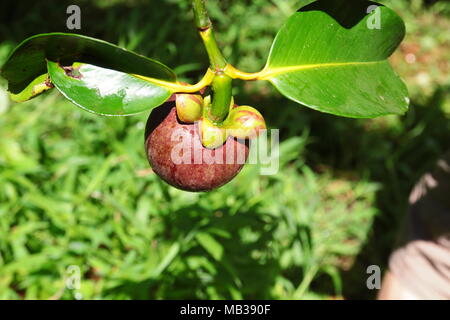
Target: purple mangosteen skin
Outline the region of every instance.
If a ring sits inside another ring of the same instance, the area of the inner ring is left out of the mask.
[[[224,185],[235,177],[242,168],[248,157],[249,151],[248,142],[229,137],[222,146],[215,149],[208,149],[201,144],[199,127],[199,123],[183,123],[177,118],[175,103],[170,101],[152,111],[147,121],[145,137],[145,146],[148,160],[154,172],[169,184],[179,189],[192,192],[209,191]],[[173,154],[180,155],[184,160],[173,161]],[[212,161],[216,157],[216,161]]]

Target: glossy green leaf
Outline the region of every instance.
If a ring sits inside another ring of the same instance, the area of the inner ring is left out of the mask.
[[[131,115],[142,111],[149,110],[163,103],[171,96],[172,92],[168,89],[119,71],[104,68],[88,64],[80,63],[75,63],[69,67],[65,67],[55,62],[48,61],[48,70],[52,83],[63,95],[79,107],[91,112],[104,115]]]
[[[343,116],[362,118],[391,114],[401,114],[406,111],[409,103],[407,88],[390,66],[387,59],[397,47],[403,38],[405,31],[404,23],[396,13],[384,6],[367,1],[329,0],[327,1],[318,1],[304,7],[294,14],[280,30],[274,40],[267,64],[262,73],[262,78],[269,80],[282,94],[292,100],[317,110]],[[376,9],[368,14],[371,9]]]
[[[8,80],[8,90],[14,94],[18,94],[22,91],[34,80],[47,72],[46,60],[59,62],[63,65],[68,66],[75,62],[81,62],[119,71],[126,73],[137,74],[156,79],[172,82],[176,81],[176,76],[172,70],[166,66],[156,61],[129,51],[107,42],[89,37],[75,34],[57,33],[47,33],[33,36],[25,40],[15,48],[2,68],[1,75]]]

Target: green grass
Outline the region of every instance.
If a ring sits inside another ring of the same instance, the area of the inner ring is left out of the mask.
[[[80,292],[85,299],[256,298],[290,299],[369,298],[376,294],[365,287],[367,265],[378,264],[384,269],[388,253],[394,242],[396,229],[405,210],[409,191],[416,180],[450,144],[450,120],[448,68],[440,63],[448,60],[448,7],[439,2],[428,8],[418,1],[409,7],[408,1],[384,1],[399,11],[409,26],[419,25],[408,34],[405,44],[419,44],[418,64],[408,65],[403,58],[412,49],[404,46],[393,58],[393,62],[410,87],[413,100],[411,110],[403,117],[387,117],[371,120],[344,119],[308,110],[286,100],[264,83],[239,84],[236,89],[237,101],[259,107],[269,126],[281,129],[280,172],[272,176],[260,176],[258,165],[248,165],[230,184],[210,193],[188,193],[169,187],[149,170],[143,147],[143,133],[148,113],[126,118],[109,118],[92,115],[75,107],[54,91],[22,104],[8,103],[2,81],[0,96],[0,299],[73,299],[78,291],[64,288],[69,266],[76,265],[82,270]],[[86,18],[82,31],[160,59],[172,66],[181,65],[177,70],[182,77],[193,81],[201,75],[206,59],[186,10],[187,1],[173,1],[161,3],[161,10],[146,10],[148,1],[80,2]],[[275,31],[285,17],[306,1],[220,1],[221,12],[214,1],[209,0],[211,13],[217,23],[220,41],[231,61],[243,69],[254,71],[262,66]],[[61,10],[46,10],[44,3],[30,9],[21,19],[6,21],[0,27],[0,63],[17,42],[36,32],[63,30],[65,21],[61,17],[65,3],[61,2]],[[415,81],[421,71],[430,76],[430,81]],[[59,17],[62,25],[49,25],[50,17]],[[25,5],[15,0],[16,16]],[[429,27],[430,16],[441,28]],[[106,24],[96,23],[100,16]],[[432,55],[432,62],[422,59]],[[249,17],[240,21],[244,12]]]
[[[342,286],[338,278],[339,256],[355,255],[364,241],[376,210],[369,206],[378,187],[376,183],[335,179],[328,174],[317,175],[303,162],[307,135],[285,139],[281,145],[281,172],[275,176],[261,177],[257,165],[248,165],[232,183],[216,191],[204,194],[186,193],[167,186],[149,171],[143,150],[143,130],[145,115],[128,118],[105,118],[85,113],[63,100],[55,92],[21,105],[16,105],[0,118],[0,166],[0,231],[1,273],[0,298],[19,298],[22,291],[25,298],[48,298],[56,294],[64,285],[63,279],[66,268],[71,265],[80,265],[84,275],[80,291],[87,298],[303,298],[311,281],[319,273],[328,274],[335,283],[336,294],[341,294]],[[71,293],[66,291],[62,296],[70,299]]]

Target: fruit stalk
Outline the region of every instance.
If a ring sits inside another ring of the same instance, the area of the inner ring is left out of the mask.
[[[232,88],[232,82],[231,78],[226,75],[222,74],[218,74],[213,80],[212,85],[213,94],[213,98],[210,109],[208,111],[207,116],[210,120],[216,124],[222,123],[228,115],[230,108]]]
[[[209,57],[210,62],[211,66],[214,71],[218,71],[222,70],[226,67],[227,63],[220,50],[217,44],[214,33],[212,23],[208,15],[205,5],[205,0],[192,0],[193,5],[194,17],[196,25],[204,44]]]
[[[214,78],[212,82],[214,96],[213,97],[210,111],[207,115],[209,119],[215,123],[221,123],[227,116],[232,93],[231,90],[231,78],[222,71],[227,67],[227,62],[222,54],[217,44],[214,33],[211,21],[208,15],[205,5],[205,0],[192,0],[195,23],[202,39],[210,61],[210,67],[214,74]]]

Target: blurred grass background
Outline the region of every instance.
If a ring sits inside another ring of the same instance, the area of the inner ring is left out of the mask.
[[[167,186],[149,169],[143,148],[143,130],[148,113],[126,118],[111,118],[96,116],[78,109],[54,90],[24,104],[9,103],[4,79],[0,79],[0,299],[73,299],[76,293],[86,299],[202,299],[243,298],[270,299],[372,299],[377,292],[366,289],[366,267],[375,263],[385,270],[388,255],[394,243],[397,228],[405,211],[408,194],[414,183],[450,145],[449,63],[450,59],[450,4],[445,1],[398,0],[382,2],[398,12],[406,22],[408,35],[391,60],[396,70],[408,84],[412,101],[410,111],[404,116],[389,116],[371,120],[345,119],[312,111],[287,100],[266,83],[237,81],[235,91],[237,103],[258,106],[270,128],[281,129],[280,172],[272,176],[260,176],[257,166],[247,166],[234,181],[216,191],[199,194],[187,193]],[[40,32],[66,31],[67,5],[79,4],[82,14],[82,33],[112,42],[161,61],[174,68],[182,80],[196,82],[207,67],[207,58],[195,29],[187,0],[150,1],[146,0],[36,1],[3,1],[0,16],[0,65],[14,46],[27,37]],[[290,14],[309,1],[279,0],[209,0],[208,6],[218,32],[218,39],[229,61],[245,71],[257,71],[263,66],[276,31]],[[67,268],[72,265],[81,268],[81,288],[77,291],[66,289]]]

